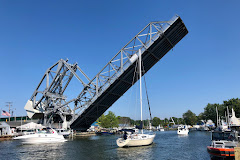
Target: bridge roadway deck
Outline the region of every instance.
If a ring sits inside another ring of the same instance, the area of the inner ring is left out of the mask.
[[[134,73],[136,62],[134,62],[126,71],[108,87],[104,93],[100,96],[71,124],[71,128],[77,130],[84,131],[88,129],[92,123],[98,119],[111,105],[115,102],[132,86]],[[142,53],[142,59],[145,71],[145,73],[152,67],[170,50],[188,33],[188,31],[180,17],[178,17],[164,33],[164,35],[160,36],[147,50]]]

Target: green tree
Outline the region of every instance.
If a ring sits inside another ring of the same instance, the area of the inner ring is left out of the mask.
[[[106,114],[106,119],[108,119],[109,123],[109,127],[106,128],[109,128],[118,127],[118,123],[119,125],[118,120],[116,116],[113,112],[109,111],[107,115]]]
[[[189,110],[183,114],[183,118],[187,125],[192,125],[196,124],[197,120],[196,114]]]
[[[164,123],[169,123],[169,121],[166,117],[164,120]]]
[[[223,101],[223,104],[212,104],[208,103],[206,107],[204,108],[204,112],[199,114],[198,118],[198,122],[200,120],[205,120],[205,121],[210,119],[211,120],[216,124],[217,118],[216,108],[217,108],[219,117],[222,119],[224,118],[226,113],[227,113],[227,105],[231,114],[231,109],[233,108],[235,112],[237,117],[240,117],[240,99],[236,98],[233,98],[226,101]]]
[[[131,119],[130,120],[130,125],[133,126],[135,125],[135,120]]]
[[[231,113],[231,109],[233,108],[235,112],[236,116],[236,117],[240,118],[240,99],[236,98],[232,98],[232,99],[227,100],[229,101],[223,101],[223,105],[226,111],[226,109],[227,105]]]
[[[178,123],[176,124],[184,124],[185,123],[183,118],[178,118],[178,122],[177,120]]]
[[[173,121],[176,123],[174,124],[179,124],[178,120],[179,122],[178,118],[174,117],[171,117],[169,120],[171,123],[173,118]],[[172,125],[174,125],[173,122]]]
[[[206,116],[202,111],[197,117],[198,121],[205,120],[206,120]]]
[[[211,120],[216,124],[217,119],[217,115],[216,108],[218,109],[219,115],[220,117],[224,116],[224,106],[219,104],[212,104],[208,103],[206,107],[204,109],[203,115],[201,115],[201,118],[206,118],[201,120]]]
[[[169,121],[166,117],[163,121],[163,124],[161,124],[165,127],[168,127],[169,123]]]
[[[160,118],[156,117],[154,117],[152,121],[152,125],[156,127],[157,126],[159,126],[161,122]]]
[[[101,127],[105,128],[109,128],[118,127],[118,117],[116,117],[114,113],[110,111],[109,111],[107,115],[104,115],[104,114],[100,117],[99,117],[97,121],[100,125]]]
[[[118,117],[119,124],[127,125],[132,126],[134,125],[134,120],[133,120],[129,117],[122,117],[118,116],[117,119]]]
[[[103,113],[97,120],[97,121],[100,126],[104,128],[106,126],[105,122],[106,124],[105,119],[105,115]]]

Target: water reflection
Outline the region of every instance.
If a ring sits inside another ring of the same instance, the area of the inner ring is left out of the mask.
[[[97,140],[101,137],[99,136],[91,136],[90,135],[89,140]]]
[[[88,159],[106,160],[117,159],[132,160],[138,159],[142,160],[144,159],[153,160],[157,159],[170,160],[190,160],[195,159],[208,160],[210,159],[206,148],[211,142],[210,133],[206,132],[191,132],[187,137],[178,136],[176,131],[168,131],[164,132],[157,132],[157,134],[152,145],[148,146],[139,147],[119,148],[116,144],[116,140],[120,135],[112,136],[94,136],[70,139],[67,142],[55,144],[29,145],[23,145],[17,141],[8,141],[0,142],[0,160],[11,159],[55,159],[62,160],[69,159],[73,160],[74,159]]]
[[[66,155],[66,150],[64,150],[64,146],[67,142],[63,143],[49,144],[42,144],[26,145],[22,145],[18,147],[18,158],[23,160],[34,159],[59,159],[65,155]]]
[[[146,159],[152,159],[154,154],[153,149],[155,145],[156,144],[151,144],[153,145],[138,147],[121,148],[117,148],[117,155],[118,159],[137,159],[141,160]]]
[[[184,135],[178,135],[179,138],[184,137],[188,137],[188,134]]]

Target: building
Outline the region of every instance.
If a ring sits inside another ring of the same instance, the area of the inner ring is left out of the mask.
[[[9,125],[5,122],[0,122],[0,136],[11,135],[12,135],[12,134],[11,130],[10,125]]]

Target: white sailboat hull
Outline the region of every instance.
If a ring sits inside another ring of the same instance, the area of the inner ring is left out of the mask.
[[[125,140],[122,138],[118,138],[116,142],[119,147],[130,147],[143,146],[152,144],[155,137],[155,135],[143,134],[135,134],[128,136],[129,137]]]
[[[143,130],[142,129],[142,134],[131,134],[126,137],[126,132],[124,135],[125,139],[123,138],[118,138],[116,141],[118,146],[121,147],[126,147],[143,146],[152,144],[155,137],[155,133],[154,135],[150,134],[143,134]],[[141,117],[141,125],[143,120],[142,116],[143,111],[142,108],[142,83],[141,79],[142,75],[142,68],[141,70],[142,64],[142,59],[141,61],[142,53],[140,48],[138,56],[139,60],[138,62],[139,70],[139,76],[140,98]]]

